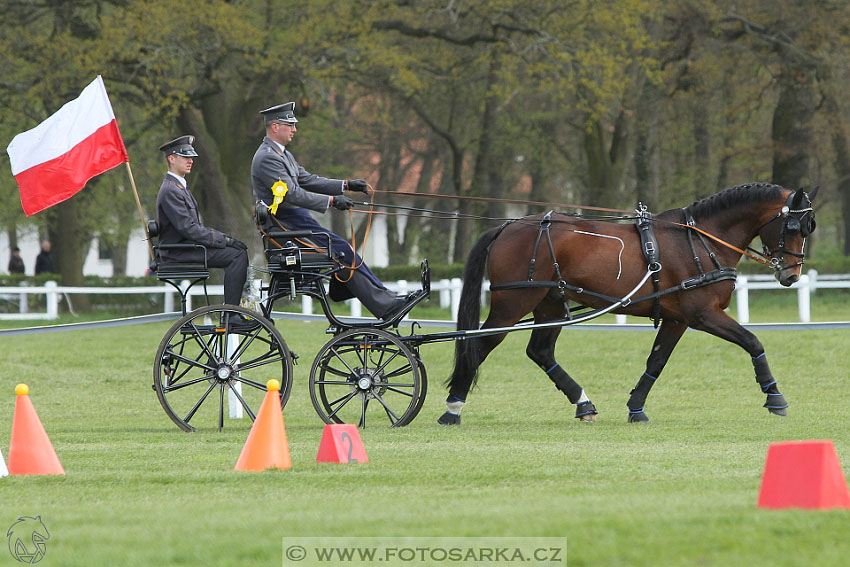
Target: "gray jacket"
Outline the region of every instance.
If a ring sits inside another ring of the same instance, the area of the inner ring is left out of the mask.
[[[186,243],[198,243],[210,248],[224,248],[226,244],[226,235],[220,231],[204,226],[200,220],[197,201],[187,188],[184,188],[174,176],[167,173],[158,193],[156,204],[157,219],[159,227],[159,242],[163,244]],[[169,252],[168,256],[173,256],[177,252]]]
[[[341,195],[343,191],[343,180],[324,178],[308,172],[298,163],[288,150],[281,151],[276,143],[266,137],[255,153],[251,164],[251,182],[254,195],[256,200],[272,205],[274,198],[271,187],[279,181],[283,181],[287,187],[286,194],[280,208],[297,208],[301,207],[323,213],[328,209],[329,203],[328,195]]]

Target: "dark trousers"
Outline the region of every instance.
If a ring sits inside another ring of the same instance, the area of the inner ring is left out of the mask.
[[[348,280],[341,284],[346,288],[350,295],[355,297],[375,316],[380,317],[390,310],[397,298],[396,294],[388,290],[357,254],[352,249],[348,242],[334,233],[323,227],[304,209],[294,209],[284,208],[278,210],[276,217],[287,230],[311,230],[315,232],[327,232],[331,238],[331,247],[334,253],[341,255],[343,264],[359,266],[349,278],[350,271],[343,269],[339,275],[341,279]],[[331,295],[333,299],[341,298],[333,288],[337,282],[332,282]],[[323,247],[326,242],[318,242]]]
[[[224,303],[239,306],[247,275],[248,257],[246,251],[231,247],[223,248],[207,248],[206,252],[207,258],[207,266],[211,268],[224,268]],[[167,254],[163,250],[163,258],[168,261],[189,262],[203,262],[203,250],[169,250]]]

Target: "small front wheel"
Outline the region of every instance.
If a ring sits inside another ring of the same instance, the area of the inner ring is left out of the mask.
[[[247,416],[253,422],[267,390],[266,384],[271,378],[280,381],[281,407],[285,405],[291,392],[293,371],[291,354],[282,337],[271,321],[248,309],[229,305],[203,307],[191,312],[176,322],[167,332],[159,345],[154,362],[154,389],[166,414],[184,431],[194,431],[199,424],[214,422],[220,431],[225,425],[225,412],[231,420]]]
[[[421,408],[424,399],[425,385],[419,370],[422,361],[395,334],[376,328],[356,328],[344,332],[331,339],[319,352],[311,369],[309,383],[312,402],[320,418],[326,423],[353,423],[363,428],[368,423],[386,421],[393,427],[405,426],[412,421]]]

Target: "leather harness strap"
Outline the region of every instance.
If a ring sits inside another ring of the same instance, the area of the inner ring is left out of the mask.
[[[683,209],[686,223],[670,223],[696,231],[699,238],[717,268],[705,273],[694,244],[691,230],[687,233],[690,248],[699,274],[684,280],[674,287],[659,290],[660,255],[653,229],[652,217],[644,205],[639,204],[636,226],[641,239],[641,248],[652,272],[654,293],[633,299],[629,303],[650,300],[654,300],[651,317],[656,328],[660,320],[660,297],[672,293],[688,290],[726,280],[735,280],[737,276],[737,269],[733,267],[722,267],[703,236],[704,235],[748,256],[752,256],[733,246],[694,226],[694,222],[687,210]],[[496,291],[527,288],[558,288],[566,310],[567,320],[572,319],[565,291],[568,291],[600,299],[613,303],[622,303],[621,299],[581,288],[567,283],[562,277],[555,255],[550,232],[552,210],[544,216],[540,223],[526,281],[508,282],[491,284],[490,291]],[[545,233],[558,281],[533,280],[536,258],[540,243]],[[499,232],[511,223],[507,222],[500,227]]]

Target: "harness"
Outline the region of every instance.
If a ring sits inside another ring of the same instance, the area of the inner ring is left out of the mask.
[[[716,267],[709,271],[704,271],[693,237],[696,228],[694,220],[687,209],[683,209],[687,231],[689,247],[699,274],[682,280],[678,285],[659,291],[660,273],[662,266],[660,262],[660,252],[654,232],[652,215],[643,204],[639,203],[635,225],[641,240],[641,250],[647,262],[647,267],[653,283],[653,292],[637,298],[626,300],[595,292],[567,283],[561,274],[559,265],[556,259],[550,233],[552,211],[547,212],[540,221],[526,281],[508,282],[490,285],[490,291],[527,288],[557,288],[565,308],[567,320],[572,320],[566,291],[599,299],[625,307],[631,303],[649,300],[654,300],[651,316],[655,327],[659,325],[661,312],[660,298],[667,294],[685,291],[727,280],[737,279],[737,268],[721,266],[702,234],[697,231],[698,239]],[[557,281],[534,280],[533,275],[539,248],[544,236],[552,258]],[[513,221],[502,224],[494,238],[507,226]]]

